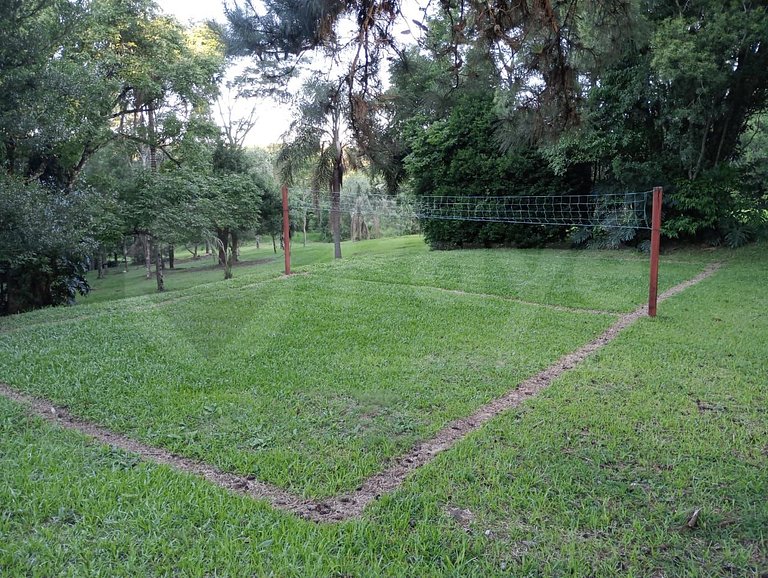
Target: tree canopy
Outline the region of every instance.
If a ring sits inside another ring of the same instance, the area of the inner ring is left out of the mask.
[[[185,27],[161,12],[153,1],[93,0],[85,3],[62,0],[11,0],[0,8],[0,189],[3,199],[2,246],[0,252],[0,309],[5,313],[71,301],[76,292],[87,293],[86,268],[105,267],[106,251],[143,249],[148,278],[151,263],[155,263],[158,289],[164,289],[162,270],[166,253],[173,263],[173,244],[232,234],[255,226],[268,177],[255,174],[247,165],[225,168],[215,162],[218,151],[229,148],[232,156],[242,155],[240,143],[226,143],[226,135],[211,122],[211,110],[226,63],[222,45],[215,31],[209,26]]]
[[[659,184],[668,188],[665,234],[688,238],[722,238],[740,217],[745,199],[762,199],[766,189],[754,177],[754,165],[742,162],[744,135],[768,105],[768,12],[764,1],[704,0],[677,2],[626,0],[525,0],[521,2],[450,0],[433,5],[424,18],[407,22],[401,3],[382,0],[330,1],[299,3],[267,0],[259,10],[248,2],[230,5],[230,48],[276,64],[297,63],[302,55],[313,50],[347,60],[340,76],[347,91],[347,123],[353,130],[359,148],[386,180],[391,191],[410,178],[418,185],[430,158],[423,144],[430,139],[420,130],[436,135],[450,115],[455,95],[480,88],[491,98],[484,101],[494,114],[485,130],[503,154],[514,156],[533,146],[547,161],[548,170],[560,175],[589,170],[593,189],[644,190]],[[413,23],[419,31],[419,43],[403,43],[396,30]],[[464,121],[454,123],[456,130],[471,125],[475,110],[465,109]],[[389,62],[389,87],[381,81],[385,56]],[[465,149],[462,155],[482,157],[483,151]],[[464,174],[466,188],[472,189],[472,174]],[[506,191],[518,190],[513,181],[505,180]],[[460,138],[458,133],[449,133],[447,140]],[[535,163],[529,171],[541,173]]]
[[[285,181],[302,174],[316,196],[326,190],[333,205],[331,227],[338,257],[342,236],[364,234],[357,208],[345,233],[340,208],[344,175],[348,169],[364,169],[370,182],[363,188],[401,196],[456,194],[479,198],[492,195],[592,195],[665,186],[664,234],[669,238],[736,245],[749,241],[765,229],[767,199],[768,7],[761,0],[521,0],[445,0],[420,6],[395,0],[231,0],[226,3],[227,23],[187,27],[165,14],[150,0],[9,0],[0,7],[0,224],[0,308],[4,314],[67,301],[88,289],[84,271],[95,266],[101,275],[108,251],[134,255],[162,290],[165,259],[173,267],[174,245],[210,241],[219,247],[219,260],[230,275],[241,237],[251,232],[278,233],[279,214],[271,160],[275,160]],[[245,150],[245,135],[256,123],[252,114],[239,120],[219,109],[226,126],[215,126],[212,113],[229,57],[245,57],[251,64],[234,88],[242,94],[267,94],[294,101],[295,117],[275,155]],[[421,226],[434,247],[510,244],[529,245],[589,238],[594,232],[488,224],[461,225],[424,221]],[[642,231],[613,238],[616,243],[642,244]]]

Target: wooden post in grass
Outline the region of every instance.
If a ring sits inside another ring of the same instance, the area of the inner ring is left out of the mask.
[[[288,193],[288,189],[287,185],[282,185],[283,222],[283,238],[285,265],[285,275],[291,275],[290,256],[290,225],[289,216]]]
[[[660,245],[661,221],[662,187],[656,187],[653,189],[652,212],[651,235],[651,252],[650,275],[648,315],[655,318],[657,310],[658,276]]]

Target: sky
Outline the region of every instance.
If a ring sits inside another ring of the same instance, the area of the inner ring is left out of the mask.
[[[233,116],[247,118],[252,109],[256,106],[256,125],[250,132],[245,141],[245,146],[266,146],[270,144],[279,143],[281,135],[288,129],[291,121],[291,114],[289,105],[276,103],[262,99],[247,99],[236,102],[233,107]],[[223,3],[219,0],[156,0],[163,12],[174,16],[183,24],[202,22],[209,20],[225,21]],[[218,117],[218,107],[214,106],[214,115]],[[231,70],[229,76],[233,76],[235,71]],[[227,98],[222,103],[227,107]]]
[[[256,124],[244,142],[246,146],[267,146],[281,141],[281,135],[288,130],[291,120],[291,106],[264,99],[239,99],[233,104],[233,116],[246,118],[255,107]],[[215,20],[223,23],[225,19],[222,0],[156,0],[163,12],[175,16],[181,23],[185,24]],[[403,27],[408,27],[413,35],[419,30],[407,23],[414,19],[421,19],[420,6],[423,2],[419,0],[405,0],[402,4],[402,9],[407,18]],[[229,73],[230,78],[234,77],[237,71],[234,67]],[[214,114],[218,117],[218,107],[214,106]],[[227,103],[226,97],[223,102],[226,109]]]

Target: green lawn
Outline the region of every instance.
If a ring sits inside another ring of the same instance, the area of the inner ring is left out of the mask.
[[[143,295],[152,295],[157,291],[154,276],[149,280],[145,279],[145,267],[130,265],[127,273],[123,273],[122,263],[116,268],[110,268],[105,278],[100,281],[92,271],[88,277],[93,289],[88,296],[78,299],[79,304],[90,304]],[[223,277],[223,268],[217,266],[217,258],[213,255],[192,260],[187,252],[179,252],[175,269],[165,269],[164,277],[166,290],[170,293],[204,284],[221,281]],[[284,258],[279,246],[276,254],[270,241],[267,237],[258,250],[254,244],[242,245],[240,253],[240,263],[234,266],[234,277],[267,278],[279,275],[284,272]],[[363,254],[370,255],[395,251],[400,253],[424,252],[428,250],[420,236],[402,237],[344,244],[344,258]],[[308,243],[305,248],[297,238],[292,245],[292,267],[331,261],[333,257],[333,246],[327,243]]]
[[[768,571],[768,386],[768,260],[763,246],[730,253],[721,251],[665,260],[662,269],[664,287],[695,273],[712,257],[729,261],[717,275],[663,304],[656,320],[643,319],[536,398],[498,418],[413,474],[401,489],[371,505],[360,520],[319,526],[215,487],[199,479],[141,461],[25,415],[21,407],[0,398],[0,575],[228,575],[327,576],[436,575],[759,576]],[[502,299],[438,291],[431,286],[553,304],[624,311],[643,301],[644,261],[627,254],[530,251],[428,253],[408,239],[395,259],[376,255],[376,245],[348,263],[308,267],[309,274],[281,280],[257,271],[234,280],[147,297],[18,316],[0,336],[0,380],[67,405],[72,412],[153,443],[317,497],[350,487],[450,419],[462,415],[595,335],[616,317],[567,312]],[[500,261],[527,272],[536,283],[497,274]],[[694,529],[680,529],[697,507],[702,511]]]
[[[142,308],[0,335],[0,374],[7,383],[68,407],[75,414],[156,445],[316,497],[351,490],[393,457],[435,432],[448,421],[467,414],[590,339],[609,325],[613,317],[561,312],[545,308],[401,286],[369,285],[356,281],[300,275],[244,289],[228,288],[153,308]]]
[[[0,332],[13,331],[40,323],[44,324],[95,315],[101,315],[161,304],[234,287],[240,287],[278,278],[284,273],[283,253],[274,254],[271,245],[256,249],[255,245],[243,247],[241,254],[244,264],[234,266],[234,279],[223,281],[223,268],[214,266],[213,257],[187,262],[179,262],[177,270],[165,270],[165,292],[157,293],[155,279],[146,280],[143,267],[130,266],[128,274],[112,268],[104,279],[97,279],[93,271],[88,276],[93,290],[88,296],[78,298],[74,308],[62,307],[35,311],[20,315],[0,318]],[[349,243],[344,243],[343,254],[346,259],[396,253],[403,256],[427,252],[428,248],[420,235]],[[305,248],[299,242],[292,245],[292,267],[299,271],[308,265],[328,262],[333,259],[333,246],[327,243],[308,243]]]
[[[584,251],[528,250],[524,251],[497,249],[414,254],[408,257],[385,255],[364,260],[353,260],[327,264],[313,269],[318,274],[382,283],[433,287],[494,295],[545,304],[620,312],[631,311],[648,299],[649,257],[634,253],[607,252],[602,254]],[[660,289],[667,288],[695,275],[702,269],[702,263],[678,262],[669,259],[660,266]]]

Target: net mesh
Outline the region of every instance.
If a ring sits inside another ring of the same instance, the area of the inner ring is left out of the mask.
[[[609,229],[650,229],[650,211],[651,191],[641,192],[577,195],[519,196],[423,196],[407,202],[382,195],[341,195],[338,212],[352,215],[409,216],[425,220],[452,220],[552,226],[571,226],[594,227]],[[291,209],[313,213],[317,211],[334,212],[331,203],[326,197],[318,202],[309,200],[304,194],[306,200],[291,198]]]

